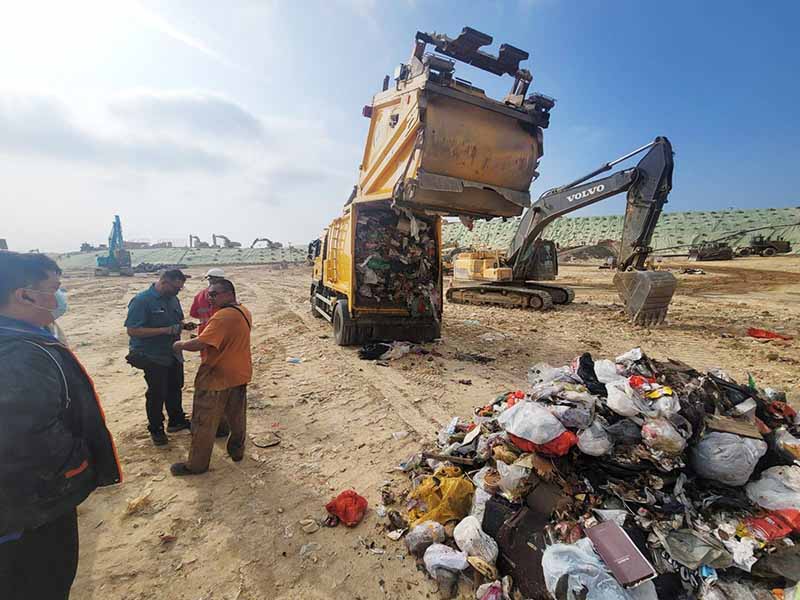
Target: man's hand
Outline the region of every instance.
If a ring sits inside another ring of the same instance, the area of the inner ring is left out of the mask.
[[[192,322],[184,322],[182,326],[183,330],[190,331],[192,331],[196,329],[198,325],[196,323]]]
[[[183,346],[184,342],[179,340],[179,341],[174,342],[172,347],[174,352],[179,352],[183,350]]]

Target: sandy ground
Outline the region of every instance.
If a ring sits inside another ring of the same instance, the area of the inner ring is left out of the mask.
[[[149,278],[101,279],[75,274],[66,278],[71,310],[62,320],[70,341],[98,385],[126,475],[124,484],[97,492],[79,508],[82,557],[72,598],[108,600],[166,598],[177,600],[335,599],[435,598],[436,588],[406,555],[404,546],[386,538],[377,509],[381,485],[388,480],[404,480],[391,469],[429,440],[454,415],[465,415],[500,392],[524,386],[527,367],[542,360],[559,366],[584,351],[609,358],[640,344],[651,356],[679,358],[701,369],[721,367],[742,381],[751,373],[760,384],[782,387],[797,401],[798,343],[759,342],[743,335],[749,325],[800,335],[800,258],[750,259],[705,264],[707,275],[678,275],[681,284],[666,326],[649,330],[628,325],[611,285],[611,274],[591,266],[563,266],[560,280],[576,287],[575,304],[546,313],[452,305],[445,306],[443,341],[427,346],[441,356],[407,356],[385,367],[359,360],[356,349],[335,346],[328,322],[311,317],[306,294],[311,273],[305,268],[275,271],[262,267],[230,268],[242,301],[253,313],[254,380],[249,391],[248,427],[251,434],[279,433],[283,443],[265,450],[250,444],[243,462],[232,463],[218,443],[209,474],[176,480],[169,473],[169,465],[185,458],[190,438],[187,432],[171,435],[169,447],[153,448],[145,427],[143,376],[124,362],[127,340],[122,324],[128,299],[149,284]],[[369,499],[371,510],[360,526],[304,533],[297,521],[324,516],[324,504],[335,494],[351,487]],[[191,411],[192,378],[200,360],[188,354],[184,407]],[[182,298],[185,311],[202,284],[199,270],[194,270]],[[484,353],[497,359],[486,366],[458,360],[455,351]],[[142,507],[132,515],[125,515],[129,500],[149,494]],[[287,363],[290,357],[302,358],[302,364]]]

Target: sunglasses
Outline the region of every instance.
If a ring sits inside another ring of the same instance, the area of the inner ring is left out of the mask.
[[[207,293],[210,298],[214,298],[220,295],[221,294],[225,294],[229,292],[221,292],[211,291]]]

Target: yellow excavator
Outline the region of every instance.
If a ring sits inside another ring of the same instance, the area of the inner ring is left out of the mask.
[[[512,306],[541,310],[572,302],[574,294],[570,288],[541,282],[555,279],[558,272],[557,249],[552,241],[541,239],[542,232],[553,220],[621,193],[627,192],[627,204],[614,283],[633,322],[645,325],[659,324],[665,319],[670,302],[677,286],[677,279],[668,272],[646,271],[646,262],[652,251],[650,244],[656,226],[671,189],[674,164],[671,144],[666,137],[657,137],[654,141],[602,166],[588,174],[563,186],[545,192],[526,212],[507,252],[471,252],[458,255],[455,260],[453,285],[445,292],[448,300],[455,303]],[[600,179],[594,178],[644,151],[648,151],[635,167],[622,170]]]

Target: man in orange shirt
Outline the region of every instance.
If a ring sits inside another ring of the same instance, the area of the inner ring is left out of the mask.
[[[210,268],[204,278],[210,282],[208,286],[196,294],[190,309],[190,316],[199,319],[198,334],[201,333],[212,316],[215,309],[208,295],[211,285],[220,280],[225,278],[224,270],[220,268]]]
[[[252,366],[250,344],[252,317],[248,309],[237,302],[234,285],[226,278],[213,283],[209,288],[208,296],[215,310],[202,333],[192,340],[179,341],[174,344],[175,351],[202,351],[202,361],[195,379],[195,387],[192,417],[192,441],[187,462],[172,464],[171,471],[174,476],[198,474],[208,470],[216,432],[221,419],[225,415],[231,430],[227,445],[227,452],[235,462],[243,459],[246,430],[246,388],[252,377]]]

